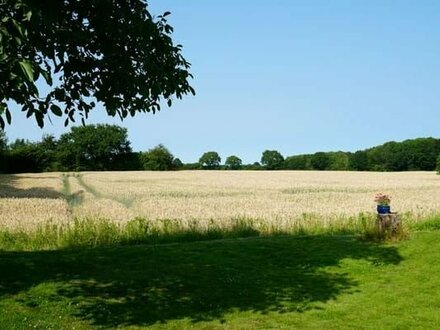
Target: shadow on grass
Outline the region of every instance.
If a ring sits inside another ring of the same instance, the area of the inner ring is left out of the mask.
[[[338,266],[344,258],[365,260],[374,264],[398,264],[402,259],[395,247],[359,241],[352,237],[321,236],[295,237],[256,238],[145,246],[37,252],[0,252],[0,297],[12,297],[20,292],[20,302],[29,307],[38,309],[38,302],[29,290],[33,287],[49,282],[56,284],[56,289],[46,297],[55,302],[68,298],[70,305],[75,306],[75,316],[88,321],[93,325],[107,327],[128,325],[145,326],[185,318],[194,322],[214,320],[222,322],[225,314],[236,310],[257,313],[269,313],[301,312],[318,307],[320,302],[324,303],[344,293],[356,292],[357,282],[341,269],[327,267]]]
[[[45,188],[41,187],[24,189],[18,187],[18,180],[25,178],[32,178],[32,180],[43,179],[48,179],[44,176],[39,176],[35,175],[31,177],[27,177],[22,175],[6,174],[0,174],[0,198],[48,198],[53,199],[64,198],[64,195],[60,192],[50,188],[49,187]]]

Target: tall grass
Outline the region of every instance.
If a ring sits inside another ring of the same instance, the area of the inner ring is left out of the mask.
[[[353,173],[287,172],[265,173],[244,172],[236,173],[230,172],[204,172],[154,173],[146,172],[114,173],[105,172],[89,173],[71,173],[43,175],[9,176],[0,190],[4,197],[0,198],[0,249],[49,249],[144,243],[173,242],[219,238],[275,235],[326,234],[351,234],[383,239],[375,231],[376,214],[365,210],[374,210],[373,194],[379,187],[394,196],[392,209],[399,211],[408,229],[415,230],[435,229],[440,226],[434,215],[440,208],[440,181],[430,173]]]
[[[58,224],[54,222],[48,222],[32,231],[21,230],[17,231],[0,231],[0,249],[7,250],[39,250],[124,245],[167,243],[203,240],[278,235],[312,235],[317,234],[340,235],[363,235],[375,233],[375,215],[371,213],[341,219],[327,224],[323,226],[322,220],[312,215],[304,214],[301,218],[275,223],[269,223],[263,219],[241,218],[231,219],[227,224],[217,222],[213,220],[202,222],[196,220],[192,221],[175,220],[171,219],[153,220],[142,218],[136,218],[123,224],[106,219],[98,218],[76,218],[68,224]],[[440,228],[440,215],[435,222]],[[403,221],[408,223],[410,218]],[[413,229],[422,228],[412,226]]]
[[[60,227],[67,226],[71,228],[75,218],[97,218],[120,223],[122,227],[128,220],[140,217],[161,223],[165,219],[177,219],[184,230],[191,225],[204,233],[212,218],[217,224],[213,227],[228,231],[235,219],[246,219],[259,232],[293,232],[309,231],[311,227],[340,232],[353,231],[351,222],[360,223],[359,213],[375,211],[374,194],[379,190],[393,195],[392,209],[400,214],[410,212],[414,219],[421,219],[440,210],[440,180],[432,173],[373,173],[269,172],[263,172],[201,171],[195,172],[120,172],[68,173],[4,176],[0,176],[0,182],[4,177],[6,184],[0,185],[0,229],[9,231],[20,230],[35,232],[37,226],[44,228],[50,219]],[[195,220],[201,222],[201,226],[190,224]]]
[[[440,214],[434,214],[426,218],[422,221],[418,222],[411,222],[410,221],[409,226],[411,230],[421,231],[425,231],[440,230]]]

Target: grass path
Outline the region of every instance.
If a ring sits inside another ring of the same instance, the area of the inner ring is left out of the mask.
[[[81,192],[73,193],[71,190],[70,183],[70,179],[73,177],[77,177],[76,175],[72,175],[64,173],[61,177],[62,181],[62,189],[61,193],[64,198],[67,202],[70,215],[72,216],[74,208],[82,204],[83,200],[83,195]]]
[[[133,204],[134,202],[134,198],[120,197],[107,194],[104,194],[99,191],[94,187],[91,185],[85,182],[82,175],[81,174],[76,176],[76,178],[80,186],[81,186],[85,189],[84,190],[91,194],[96,198],[100,198],[109,199],[114,201],[122,205],[126,208],[130,208]]]
[[[0,252],[0,324],[3,329],[86,329],[118,327],[128,329],[154,328],[161,329],[266,329],[270,328],[343,329],[423,329],[440,327],[440,265],[439,261],[440,231],[415,233],[409,240],[394,244],[381,244],[362,242],[352,237],[330,236],[282,237],[198,242],[163,245],[38,252]]]

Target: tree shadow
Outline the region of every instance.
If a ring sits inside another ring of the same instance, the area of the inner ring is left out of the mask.
[[[0,198],[46,198],[53,199],[64,198],[65,196],[60,192],[48,187],[36,187],[24,189],[18,187],[18,180],[25,178],[32,178],[33,180],[44,179],[48,178],[44,176],[39,176],[35,175],[31,177],[27,177],[22,175],[6,174],[0,174]]]
[[[217,320],[223,323],[225,314],[234,310],[262,313],[304,312],[341,295],[356,292],[358,284],[350,275],[336,268],[326,269],[332,266],[338,266],[343,259],[366,260],[374,265],[398,264],[402,259],[395,247],[360,241],[352,237],[313,236],[309,237],[285,237],[259,238],[145,246],[38,252],[0,252],[0,297],[14,295],[46,282],[58,283],[56,291],[50,295],[50,299],[68,298],[72,306],[77,306],[75,316],[88,321],[97,326],[109,327],[120,326],[145,326],[186,318],[193,322]],[[32,307],[38,307],[29,291],[20,302]]]

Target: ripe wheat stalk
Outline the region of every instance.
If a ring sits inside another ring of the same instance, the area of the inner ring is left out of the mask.
[[[375,212],[374,196],[378,191],[392,195],[392,210],[410,214],[413,219],[418,219],[440,211],[440,177],[431,172],[378,173],[372,172],[260,171],[207,171],[145,172],[90,172],[68,175],[60,173],[26,174],[0,177],[0,228],[10,230],[33,230],[40,225],[50,222],[59,225],[67,225],[75,218],[97,218],[115,222],[122,226],[130,220],[139,217],[151,220],[170,219],[178,222],[183,227],[197,226],[202,229],[214,225],[226,229],[237,219],[254,219],[259,226],[282,229],[302,221],[329,227],[339,221],[341,225],[360,214]]]

